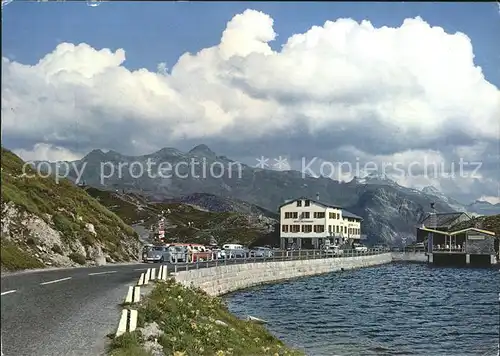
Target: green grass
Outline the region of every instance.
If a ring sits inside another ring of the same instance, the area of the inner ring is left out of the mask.
[[[205,292],[184,287],[170,279],[166,282],[159,282],[141,304],[138,311],[140,316],[139,325],[146,323],[157,322],[164,334],[158,337],[158,342],[162,345],[165,355],[187,356],[222,355],[247,356],[272,355],[305,355],[300,352],[289,348],[271,334],[261,325],[239,319],[229,312],[222,299],[210,297]],[[135,334],[131,335],[126,334],[114,340],[111,346],[110,355],[141,355],[140,346],[144,341],[140,335]],[[215,324],[216,320],[224,322],[228,326]]]
[[[76,186],[67,179],[60,179],[58,183],[53,177],[44,178],[37,174],[31,167],[27,167],[23,176],[23,168],[24,162],[16,155],[2,147],[1,156],[1,193],[2,206],[7,203],[14,203],[18,209],[34,214],[43,219],[61,232],[63,241],[67,243],[78,238],[84,245],[93,245],[98,241],[102,243],[104,253],[112,254],[119,260],[126,260],[130,258],[121,247],[122,239],[137,240],[137,233],[114,213],[110,211],[82,189]],[[22,261],[15,262],[4,260],[4,250],[2,245],[2,265],[6,268],[23,265]],[[93,224],[97,234],[95,238],[85,227],[86,223]],[[5,256],[14,256],[6,251]]]
[[[93,197],[109,210],[113,212],[128,224],[133,224],[138,222],[141,220],[145,220],[145,222],[149,222],[153,218],[159,213],[155,207],[151,207],[139,197],[129,194],[127,196],[118,194],[114,192],[101,190],[91,187],[87,187],[86,192]],[[131,200],[135,198],[147,207],[143,210],[137,209],[137,204],[123,198],[128,197]]]
[[[250,244],[260,237],[263,233],[254,226],[249,225],[247,216],[243,214],[232,212],[208,212],[200,210],[188,205],[172,203],[174,204],[157,204],[160,210],[165,210],[170,209],[171,213],[167,215],[168,220],[173,224],[179,226],[175,229],[166,230],[167,237],[179,242],[188,242],[208,244],[211,236],[214,236],[220,245],[227,243],[240,243],[246,245]],[[190,220],[194,223],[194,227],[190,227],[186,226]]]
[[[113,340],[110,347],[110,351],[109,355],[114,356],[151,356],[151,354],[145,351],[141,345],[143,341],[140,335],[136,332],[132,333],[127,333]]]
[[[86,257],[81,254],[73,252],[68,256],[72,261],[81,265],[84,265],[86,261]]]
[[[25,249],[15,244],[13,241],[2,238],[1,241],[1,266],[9,270],[31,269],[42,268],[44,267],[44,264],[34,257],[32,253],[30,253]]]

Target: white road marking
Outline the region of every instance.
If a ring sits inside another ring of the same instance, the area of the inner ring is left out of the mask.
[[[143,271],[148,269],[146,268],[141,268],[137,269],[134,269],[134,271]]]
[[[3,292],[2,291],[1,296],[9,294],[16,292],[16,290],[10,290],[8,291]]]
[[[49,284],[56,283],[67,280],[72,279],[72,277],[67,277],[65,278],[59,279],[46,282],[40,283],[40,285],[45,285]]]
[[[98,275],[109,274],[115,273],[118,271],[107,271],[103,272],[99,272],[87,274],[90,276],[94,275]]]

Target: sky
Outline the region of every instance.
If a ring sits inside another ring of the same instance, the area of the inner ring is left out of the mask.
[[[347,181],[377,168],[402,185],[419,189],[431,185],[465,203],[478,199],[499,203],[500,161],[500,9],[497,3],[392,3],[236,2],[232,3],[156,2],[103,2],[92,8],[85,2],[35,3],[15,0],[2,9],[2,144],[27,160],[77,160],[95,148],[110,149],[129,155],[147,154],[168,146],[187,151],[201,142],[219,154],[254,165],[261,156],[269,158],[269,169],[278,157],[286,158],[288,167]],[[355,168],[338,168],[343,161]]]

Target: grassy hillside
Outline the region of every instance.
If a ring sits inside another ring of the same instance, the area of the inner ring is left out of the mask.
[[[208,244],[213,236],[219,244],[235,242],[247,245],[264,240],[270,234],[271,227],[274,227],[274,221],[265,217],[261,219],[257,216],[234,212],[218,212],[208,211],[183,203],[149,203],[139,196],[134,194],[99,190],[94,188],[88,188],[87,192],[94,197],[102,204],[119,216],[129,224],[144,221],[145,228],[157,223],[158,217],[163,211],[166,219],[166,235],[169,241],[200,243]]]
[[[230,313],[220,298],[213,298],[201,291],[184,287],[172,280],[164,282],[159,282],[152,292],[138,305],[139,327],[137,331],[131,334],[127,333],[113,340],[109,354],[113,356],[137,356],[157,354],[180,356],[211,356],[215,355],[226,356],[258,356],[262,355],[289,356],[298,356],[304,353],[288,348],[282,342],[272,335],[261,325],[239,319]]]
[[[158,211],[157,207],[152,206],[143,198],[138,195],[129,193],[123,194],[116,192],[100,190],[92,187],[88,187],[84,189],[88,194],[94,198],[101,204],[121,218],[126,223],[130,225],[137,223],[152,224],[156,221],[156,218],[161,211]]]
[[[229,243],[233,242],[247,245],[251,244],[267,233],[265,224],[259,222],[257,218],[239,213],[235,212],[207,212],[188,205],[172,203],[170,204],[156,204],[160,209],[166,211],[170,210],[170,214],[166,214],[166,217],[171,224],[171,227],[166,229],[167,237],[178,242],[187,242],[208,243],[212,235],[219,244]],[[192,226],[188,227],[188,222],[192,222]]]
[[[117,216],[84,191],[64,178],[57,183],[53,177],[43,178],[30,167],[22,171],[24,162],[12,152],[2,148],[1,155],[2,244],[1,249],[1,267],[10,270],[64,264],[65,256],[77,264],[84,264],[91,258],[92,252],[101,251],[109,261],[122,261],[137,257],[137,234]]]
[[[486,216],[480,216],[453,226],[452,231],[456,231],[467,228],[476,226],[476,223],[482,229],[491,231],[495,232],[496,236],[500,236],[500,214],[496,215]]]

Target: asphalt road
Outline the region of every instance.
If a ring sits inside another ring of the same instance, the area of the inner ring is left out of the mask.
[[[156,265],[134,264],[46,271],[8,275],[3,275],[1,279],[1,330],[3,355],[8,356],[93,356],[102,355],[106,348],[106,335],[115,332],[119,321],[121,308],[119,304],[123,302],[129,285],[135,285],[141,273],[149,267],[159,267]]]

